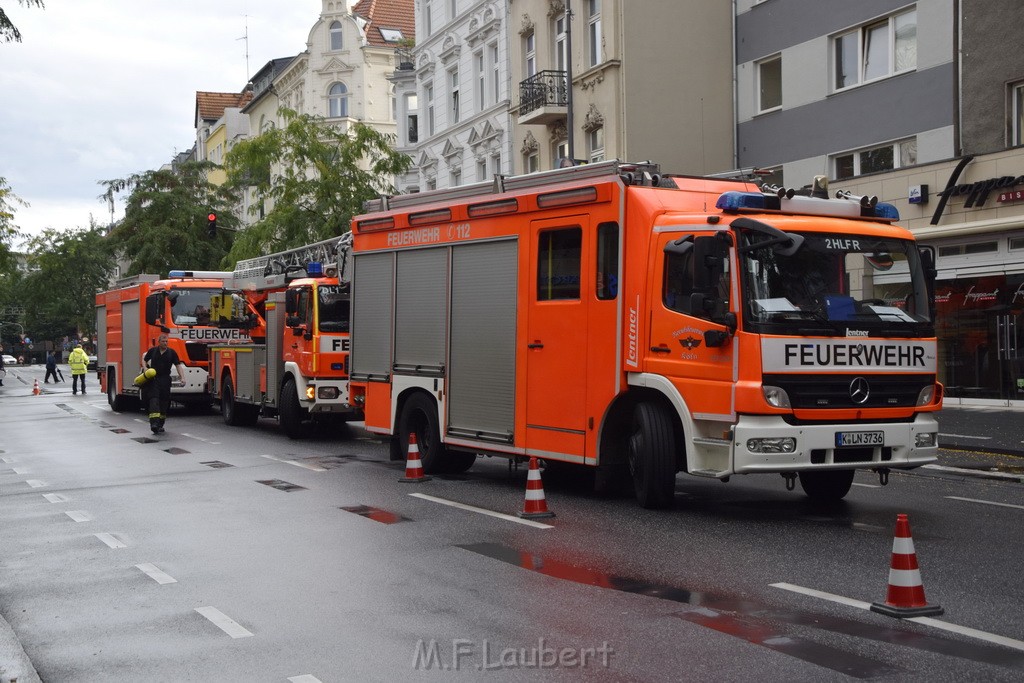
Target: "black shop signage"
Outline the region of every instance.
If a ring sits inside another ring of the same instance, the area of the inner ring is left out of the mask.
[[[937,225],[949,199],[954,196],[965,196],[964,208],[980,207],[984,205],[990,194],[994,191],[1004,190],[1024,183],[1024,175],[995,177],[971,183],[961,184],[957,182],[964,168],[973,160],[974,156],[968,156],[961,159],[951,174],[944,189],[939,194],[940,200],[929,224]]]

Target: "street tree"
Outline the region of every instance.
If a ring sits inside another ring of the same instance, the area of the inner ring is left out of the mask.
[[[21,42],[21,35],[18,29],[11,21],[1,6],[0,6],[0,42]],[[26,7],[30,7],[34,6],[42,8],[44,5],[43,0],[18,0],[19,4]]]
[[[30,269],[18,285],[18,298],[25,308],[24,327],[34,333],[34,340],[55,339],[81,332],[89,336],[95,333],[95,291],[106,288],[115,260],[105,228],[94,223],[87,229],[70,229],[60,230],[49,228],[28,240],[28,261]]]
[[[320,117],[282,109],[283,127],[270,129],[250,139],[237,143],[225,156],[225,166],[230,184],[241,190],[248,187],[253,196],[252,211],[266,210],[262,218],[237,234],[226,265],[231,265],[239,260],[323,240],[347,232],[351,217],[360,213],[364,202],[380,195],[394,193],[393,178],[409,169],[411,158],[393,150],[393,138],[359,122],[343,130]]]
[[[14,194],[4,177],[0,177],[0,275],[12,272],[15,268],[15,260],[13,254],[13,242],[20,236],[15,220],[16,206],[27,207],[28,203],[24,201]]]
[[[230,188],[213,184],[208,179],[209,171],[220,167],[210,162],[183,162],[171,169],[148,171],[117,180],[100,181],[108,190],[100,197],[110,202],[116,194],[128,192],[124,216],[111,232],[111,241],[118,256],[129,262],[127,274],[150,273],[165,276],[170,269],[208,270],[217,268],[230,247],[232,232],[240,224],[231,209],[236,205],[236,196]],[[217,216],[218,233],[211,238],[208,233],[208,214],[212,212]]]

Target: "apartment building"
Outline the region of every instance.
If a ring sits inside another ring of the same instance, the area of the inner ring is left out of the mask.
[[[947,402],[1024,403],[1024,146],[1024,56],[1016,48],[1024,38],[1024,20],[1013,0],[763,0],[736,0],[737,165],[772,169],[771,182],[799,188],[816,175],[827,175],[832,187],[896,204],[904,225],[937,251],[938,279],[936,296],[939,378],[946,386]],[[898,303],[900,283],[894,275],[885,298]]]
[[[591,162],[616,158],[629,161],[654,160],[666,171],[688,174],[705,174],[734,168],[731,3],[694,0],[510,0],[509,65],[513,86],[514,172],[518,174],[557,167],[564,159]]]

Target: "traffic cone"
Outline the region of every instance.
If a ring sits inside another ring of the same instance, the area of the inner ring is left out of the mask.
[[[928,605],[926,600],[910,529],[909,520],[907,514],[898,514],[896,523],[888,585],[887,597],[884,603],[876,602],[871,605],[871,611],[898,618],[942,615],[944,609],[937,605]]]
[[[416,483],[428,481],[432,478],[424,474],[422,462],[420,458],[418,446],[415,433],[410,433],[409,437],[406,472],[404,477],[398,481],[408,483]]]
[[[547,509],[540,471],[537,458],[531,456],[528,471],[524,510],[518,513],[518,517],[530,519],[553,517],[554,513]]]
[[[39,395],[42,393],[39,384],[38,379],[34,380],[33,392],[32,390],[33,395]]]

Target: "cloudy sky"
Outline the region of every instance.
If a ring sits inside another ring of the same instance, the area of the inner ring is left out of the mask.
[[[322,0],[45,0],[45,8],[24,8],[14,0],[0,0],[1,6],[22,34],[22,43],[0,43],[0,176],[29,207],[16,207],[15,222],[24,233],[37,234],[48,226],[59,229],[88,227],[91,215],[100,223],[110,222],[110,209],[97,198],[104,191],[98,182],[158,168],[195,142],[194,117],[196,91],[240,92],[250,76],[271,59],[296,55],[305,49],[308,33],[320,15]],[[123,216],[123,205],[115,206],[114,220]],[[246,60],[246,31],[248,35],[248,67]]]

